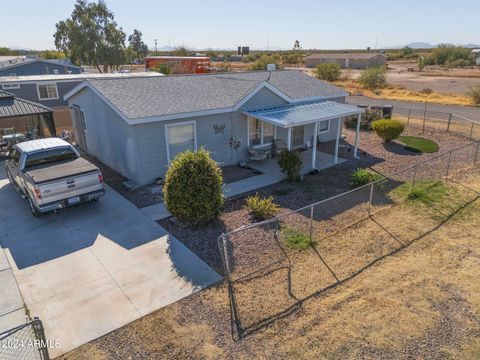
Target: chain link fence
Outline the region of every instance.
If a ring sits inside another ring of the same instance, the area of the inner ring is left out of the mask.
[[[49,360],[48,345],[46,340],[43,326],[41,321],[37,317],[35,319],[24,324],[2,333],[0,333],[0,360]]]
[[[419,128],[424,132],[435,132],[442,131],[453,134],[464,136],[470,139],[480,139],[480,122],[452,113],[433,111],[426,109],[422,110],[405,108],[397,106],[393,106],[393,116],[404,120],[408,126]]]
[[[297,309],[303,301],[356,275],[381,259],[401,249],[420,237],[439,226],[461,208],[479,196],[480,188],[469,176],[480,176],[480,140],[438,155],[369,184],[291,212],[285,213],[269,220],[240,228],[219,237],[219,244],[228,285],[235,334],[239,338]]]

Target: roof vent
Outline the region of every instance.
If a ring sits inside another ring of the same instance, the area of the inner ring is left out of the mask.
[[[267,64],[267,71],[272,71],[276,70],[276,64]]]

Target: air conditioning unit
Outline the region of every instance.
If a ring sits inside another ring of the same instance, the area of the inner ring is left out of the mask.
[[[276,69],[276,65],[274,64],[267,64],[267,71],[275,71]]]

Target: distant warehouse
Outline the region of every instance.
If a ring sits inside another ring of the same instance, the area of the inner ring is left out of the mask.
[[[365,69],[370,67],[381,66],[385,65],[386,60],[386,56],[380,53],[320,53],[311,55],[305,58],[305,63],[306,67],[313,68],[322,63],[335,63],[339,64],[341,68],[348,69],[348,68],[355,69]]]

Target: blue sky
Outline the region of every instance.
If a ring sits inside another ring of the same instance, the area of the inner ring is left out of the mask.
[[[379,47],[405,44],[415,41],[423,41],[435,44],[445,42],[457,44],[480,43],[479,20],[480,0],[459,0],[455,1],[437,0],[399,0],[395,1],[381,0],[306,1],[255,0],[232,1],[210,0],[180,0],[176,1],[146,0],[107,0],[107,4],[114,13],[117,21],[128,35],[136,27],[144,33],[144,40],[152,48],[156,37],[160,46],[171,44],[199,48],[233,48],[238,45],[248,45],[255,49],[265,49],[268,41],[270,48],[291,48],[295,39],[299,39],[303,48],[337,49],[374,47],[377,38]],[[19,47],[34,49],[54,48],[53,37],[56,22],[70,16],[75,0],[20,0],[10,1],[2,0],[0,7],[0,46]]]

